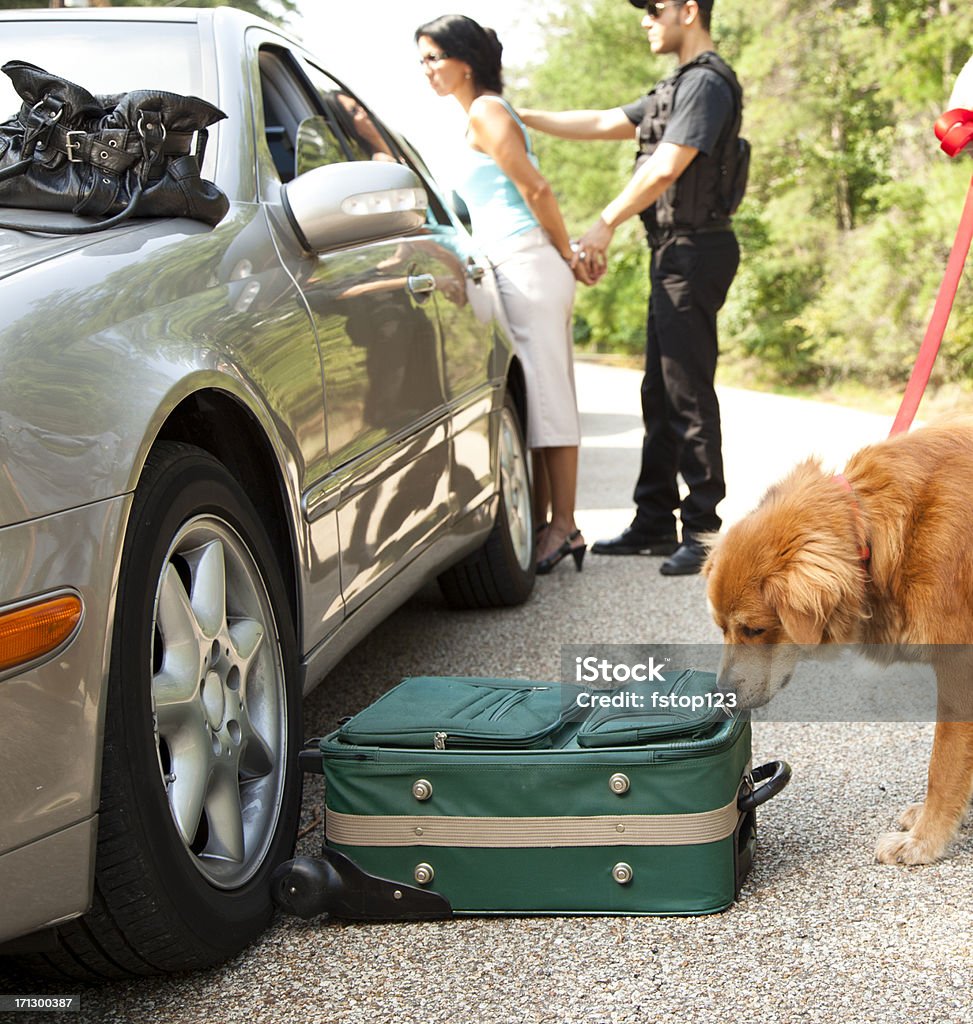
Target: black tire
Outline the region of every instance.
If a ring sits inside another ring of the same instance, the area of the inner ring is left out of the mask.
[[[124,546],[113,633],[105,733],[94,899],[88,914],[59,928],[60,950],[46,958],[48,966],[74,977],[91,979],[162,973],[211,966],[235,955],[261,934],[272,918],[269,875],[293,851],[300,803],[301,702],[292,616],[275,555],[256,511],[235,479],[208,453],[187,444],[163,443],[151,453],[136,492]],[[184,840],[177,825],[176,806],[183,817]]]
[[[535,578],[535,550],[527,451],[520,419],[511,396],[507,394],[501,414],[498,443],[499,479],[499,497],[497,514],[493,529],[484,545],[465,559],[440,575],[438,581],[447,603],[453,607],[467,609],[512,606],[522,604],[532,592]]]

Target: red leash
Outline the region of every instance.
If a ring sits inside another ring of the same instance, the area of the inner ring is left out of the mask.
[[[931,319],[927,329],[901,404],[890,431],[890,436],[907,431],[912,423],[938,353],[973,238],[973,179],[971,181],[963,213]],[[951,157],[957,156],[973,139],[973,110],[953,109],[943,114],[936,123],[935,130],[944,152]]]
[[[942,341],[973,237],[973,179],[971,182],[959,226],[933,312],[899,409],[890,431],[890,436],[908,431],[914,419]],[[952,159],[973,141],[973,111],[958,108],[945,112],[936,123],[935,132],[941,143],[941,147]],[[834,476],[839,485],[851,495],[856,527],[866,535],[859,547],[859,558],[866,578],[869,572],[871,553],[861,508],[852,486],[842,473]]]

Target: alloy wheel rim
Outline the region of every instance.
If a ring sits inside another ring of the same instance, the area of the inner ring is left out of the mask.
[[[245,543],[229,524],[215,516],[199,516],[185,523],[171,543],[158,581],[153,618],[151,697],[154,733],[162,781],[176,832],[196,867],[213,886],[227,889],[242,886],[260,868],[274,835],[282,804],[286,745],[287,699],[283,664],[271,602],[258,567]]]
[[[505,408],[502,415],[500,431],[500,471],[502,499],[505,503],[508,531],[517,562],[522,570],[527,571],[531,566],[533,551],[533,537],[530,487],[526,460],[515,421],[510,410]]]

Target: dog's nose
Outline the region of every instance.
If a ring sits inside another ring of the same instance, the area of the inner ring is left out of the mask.
[[[737,682],[733,678],[731,674],[727,672],[720,672],[717,677],[716,687],[718,692],[727,693],[737,693]]]

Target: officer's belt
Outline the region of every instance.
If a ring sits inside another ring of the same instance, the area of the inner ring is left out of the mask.
[[[719,233],[732,231],[732,223],[728,221],[717,225],[706,225],[694,228],[676,228],[661,230],[647,230],[649,243],[652,248],[658,248],[675,238],[682,237],[692,237],[700,234]]]

